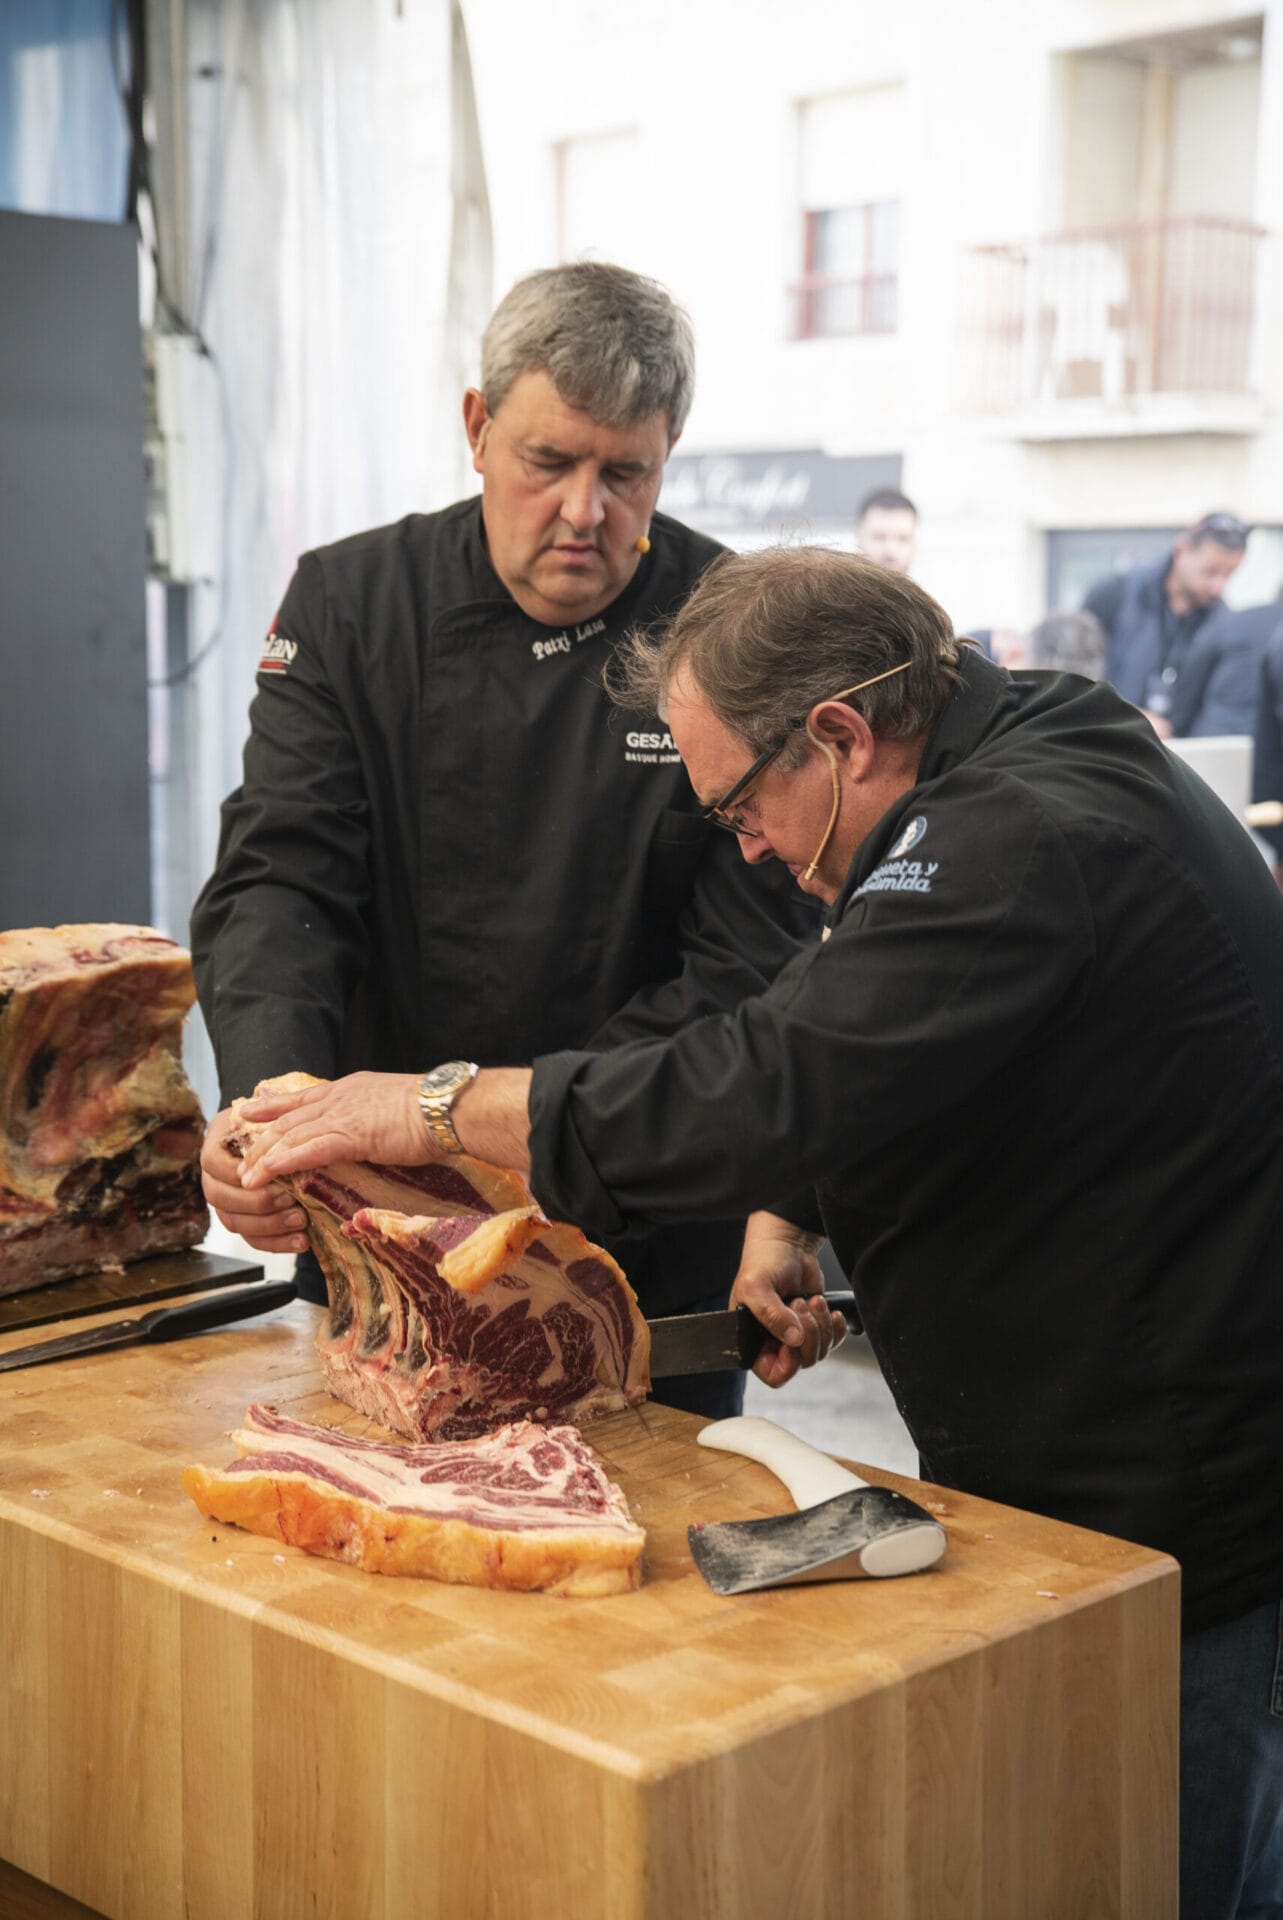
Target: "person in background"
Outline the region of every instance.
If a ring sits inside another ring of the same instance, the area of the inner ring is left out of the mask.
[[[946,613],[911,581],[858,556],[802,547],[729,556],[712,568],[668,629],[633,641],[618,697],[663,712],[701,799],[753,866],[782,862],[832,908],[831,934],[739,1010],[609,1052],[570,1049],[478,1079],[459,1096],[456,1126],[469,1151],[526,1166],[543,1207],[599,1230],[625,1220],[713,1219],[756,1205],[732,1299],[750,1308],[772,1336],[756,1371],[774,1385],[824,1354],[843,1328],[819,1291],[815,1236],[826,1231],[850,1275],[860,1318],[921,1454],[923,1478],[1171,1552],[1181,1564],[1181,1911],[1194,1920],[1277,1914],[1283,1904],[1283,1287],[1283,904],[1247,834],[1112,688],[1067,675],[1008,674],[956,639]],[[407,1076],[360,1075],[321,1090],[252,1106],[266,1126],[244,1176],[258,1193],[275,1177],[361,1148],[377,1160],[438,1159]]]
[[[1253,729],[1253,800],[1283,802],[1283,588],[1278,599],[1270,608],[1253,610],[1273,614],[1273,622],[1265,642],[1258,668],[1257,704]],[[1257,829],[1274,851],[1274,877],[1283,889],[1283,827]]]
[[[1009,656],[1004,663],[1010,667],[1018,665],[1033,669],[1077,674],[1096,681],[1102,677],[1108,644],[1103,627],[1093,615],[1080,611],[1050,614],[1031,629],[1014,657]]]
[[[866,495],[858,510],[855,532],[858,549],[869,558],[898,572],[911,573],[916,551],[918,517],[916,507],[906,494],[894,488],[879,488]]]
[[[1206,514],[1176,540],[1170,555],[1098,582],[1085,597],[1084,608],[1101,622],[1109,641],[1104,677],[1128,701],[1145,711],[1161,738],[1173,736],[1172,709],[1179,681],[1199,631],[1219,605],[1227,583],[1245,555],[1250,528],[1228,512]],[[1197,717],[1182,704],[1180,715],[1186,731]]]
[[[248,1195],[224,1146],[232,1102],[265,1078],[297,1070],[328,1078],[352,1068],[443,1070],[423,1097],[488,1065],[674,1031],[758,994],[796,949],[786,921],[795,892],[785,872],[749,873],[728,840],[705,822],[667,727],[653,712],[615,713],[601,673],[630,628],[673,614],[721,548],[655,509],[664,467],[692,401],[693,341],[689,319],[657,283],[607,263],[579,263],[530,274],[501,301],[482,340],[481,384],[463,396],[463,421],[482,494],[303,556],[263,649],[241,784],[224,804],[218,862],[192,913],[192,950],[199,997],[217,1056],[224,1109],[210,1124],[202,1160],[206,1197],[225,1225],[262,1251],[304,1251],[304,1217],[282,1194]],[[606,1237],[649,1315],[723,1305],[736,1268],[743,1224],[726,1219]],[[712,1415],[739,1411],[742,1374],[660,1385],[657,1397]],[[300,1265],[300,1292],[324,1301],[323,1279],[309,1255]]]
[[[963,637],[975,643],[985,655],[997,665],[1011,669],[1023,662],[1026,644],[1026,635],[1019,627],[970,629]]]
[[[1276,602],[1236,610],[1220,607],[1199,631],[1173,693],[1170,717],[1174,736],[1255,735],[1262,692],[1262,670],[1267,644],[1283,618],[1283,608]]]

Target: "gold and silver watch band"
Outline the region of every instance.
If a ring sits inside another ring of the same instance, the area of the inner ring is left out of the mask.
[[[455,1100],[475,1078],[479,1070],[477,1063],[465,1061],[451,1061],[435,1067],[421,1077],[416,1088],[416,1098],[425,1122],[436,1144],[446,1153],[457,1155],[464,1151],[451,1118],[451,1110]]]

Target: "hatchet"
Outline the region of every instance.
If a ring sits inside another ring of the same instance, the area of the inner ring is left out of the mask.
[[[699,1571],[716,1593],[730,1595],[780,1585],[864,1577],[883,1578],[921,1571],[937,1562],[946,1548],[946,1530],[923,1508],[897,1491],[871,1485],[774,1422],[757,1416],[738,1416],[709,1424],[698,1435],[699,1444],[753,1459],[783,1480],[799,1511],[740,1522],[698,1523],[687,1530],[691,1551]]]

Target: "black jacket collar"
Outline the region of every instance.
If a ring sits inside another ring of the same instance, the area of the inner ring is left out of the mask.
[[[972,645],[963,645],[960,656],[959,677],[936,724],[928,738],[914,786],[892,806],[858,848],[830,914],[831,922],[839,920],[854,892],[886,856],[901,823],[925,785],[945,775],[969,758],[984,738],[1017,706],[1011,676]]]

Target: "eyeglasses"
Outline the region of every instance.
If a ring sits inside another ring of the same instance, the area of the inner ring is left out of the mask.
[[[747,839],[762,837],[760,831],[749,827],[730,813],[731,804],[747,796],[750,786],[780,754],[792,735],[804,723],[797,721],[790,723],[789,730],[782,738],[763,752],[720,801],[705,811],[704,819],[719,827]]]
[[[744,839],[762,838],[760,830],[749,827],[729,811],[734,803],[747,798],[752,785],[784,749],[792,735],[808,725],[804,718],[790,722],[787,730],[781,738],[764,750],[721,800],[706,810],[703,817],[711,823]],[[846,698],[908,669],[914,663],[906,661],[898,666],[841,691],[829,698],[837,700]]]

